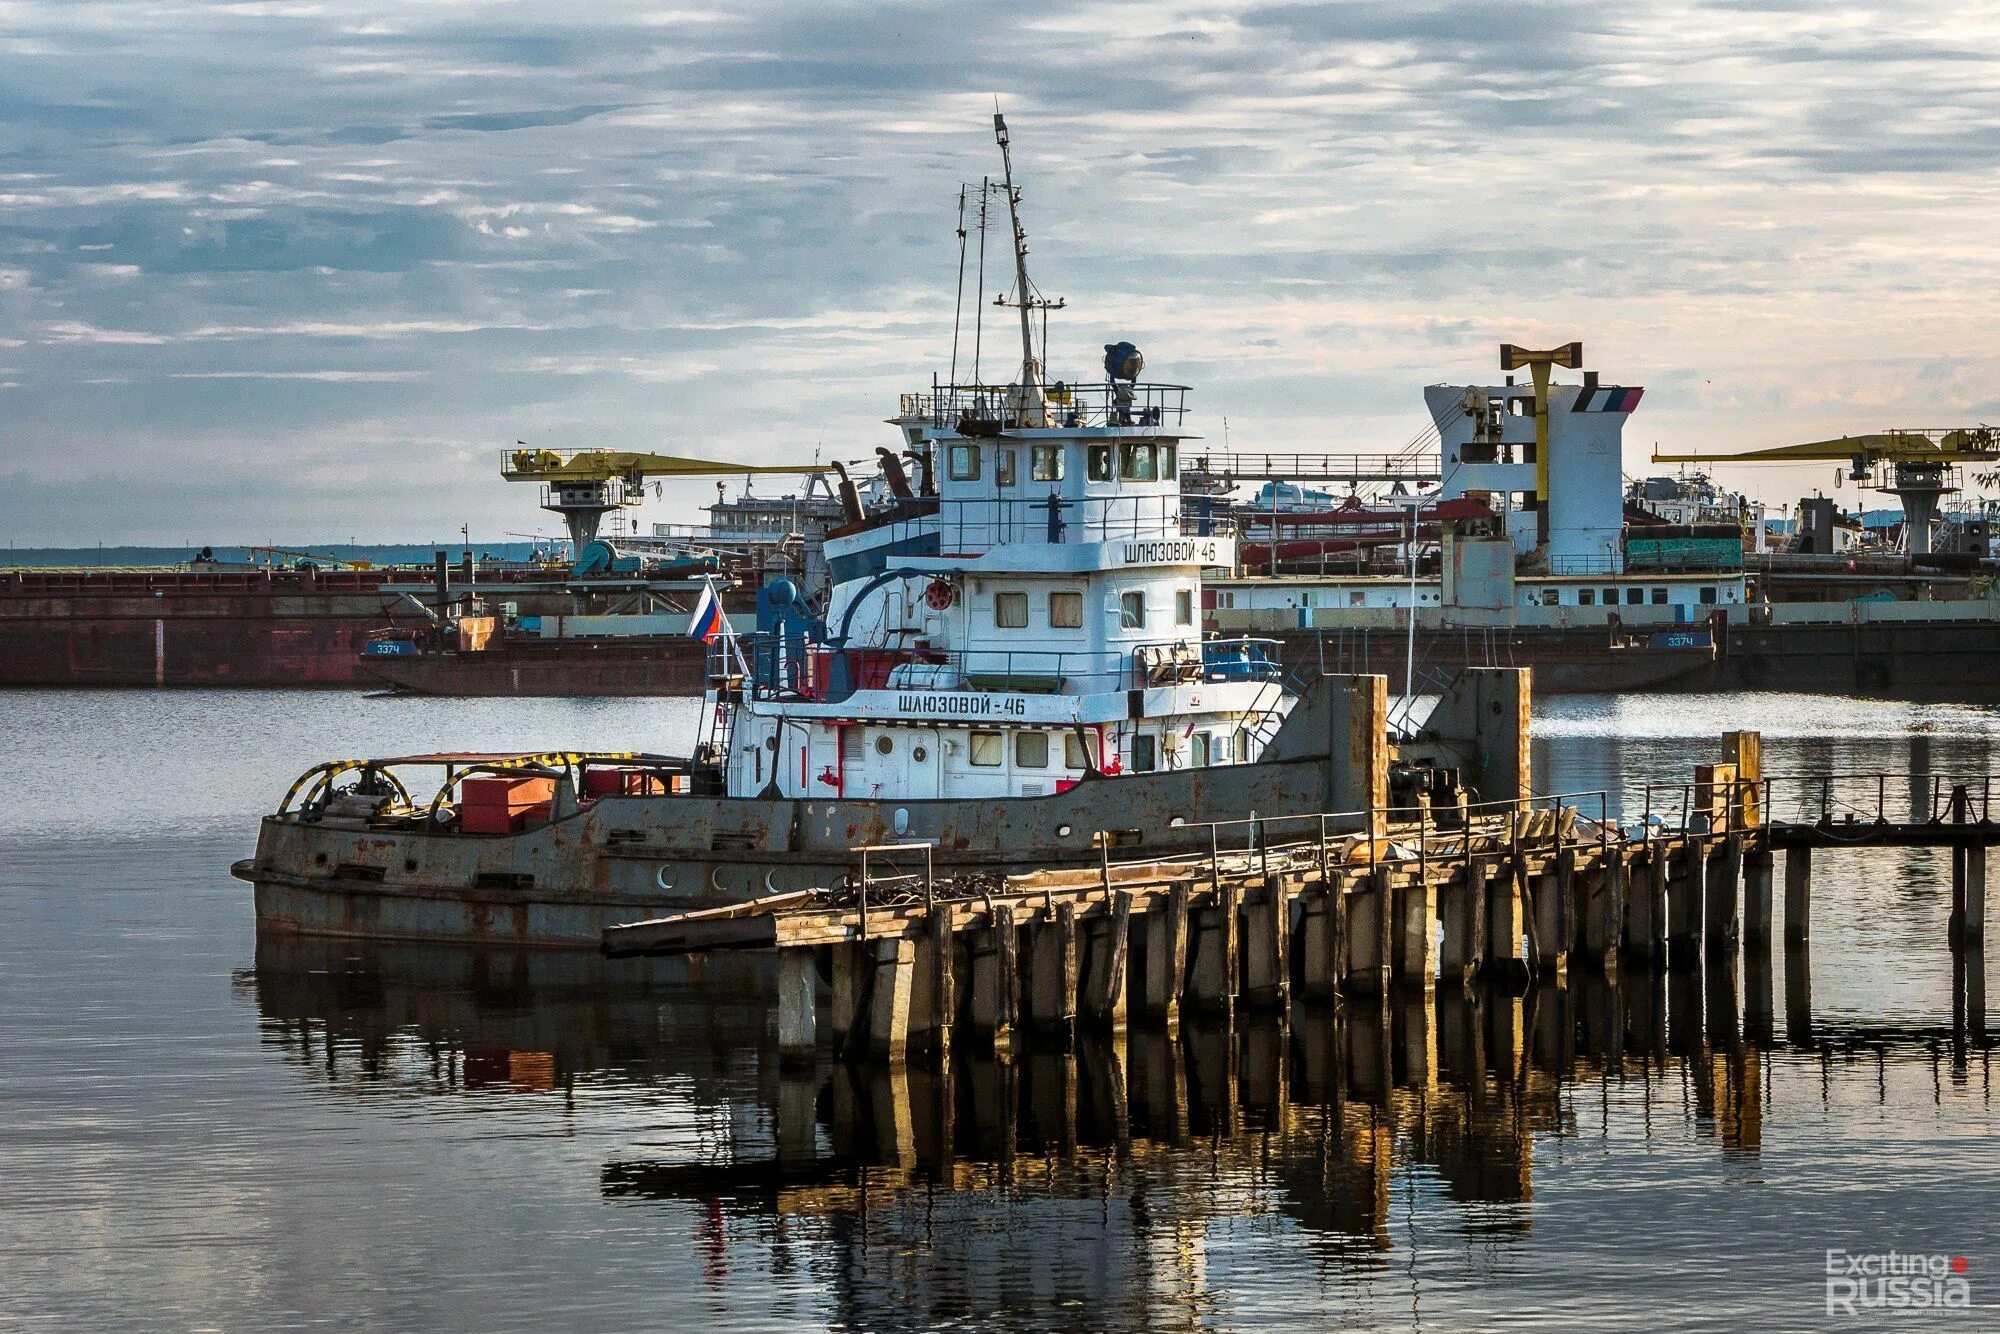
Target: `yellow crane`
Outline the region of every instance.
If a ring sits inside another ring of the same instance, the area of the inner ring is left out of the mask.
[[[1898,497],[1904,511],[1908,550],[1911,555],[1930,555],[1932,526],[1942,496],[1958,491],[1956,468],[1965,463],[2000,461],[2000,428],[1982,425],[1974,427],[1903,429],[1725,454],[1654,451],[1653,462],[1719,464],[1847,462],[1849,478]]]
[[[642,503],[648,479],[769,475],[804,475],[827,471],[831,465],[753,465],[651,453],[596,449],[560,451],[518,444],[503,457],[502,475],[505,480],[540,483],[543,487],[542,507],[563,516],[576,554],[594,539],[605,513]]]

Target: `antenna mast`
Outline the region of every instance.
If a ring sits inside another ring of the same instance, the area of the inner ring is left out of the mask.
[[[996,139],[1003,156],[1004,184],[1012,227],[1016,276],[1016,302],[1008,303],[1003,295],[995,302],[1000,305],[1015,304],[1019,310],[1023,351],[1023,360],[1016,395],[1024,425],[1046,425],[1046,400],[1043,383],[1043,366],[1034,348],[1032,311],[1038,308],[1045,312],[1051,308],[1062,308],[1063,301],[1051,302],[1037,294],[1028,277],[1026,236],[1019,214],[1020,193],[1012,178],[1010,139],[1002,114],[996,109],[994,120]]]

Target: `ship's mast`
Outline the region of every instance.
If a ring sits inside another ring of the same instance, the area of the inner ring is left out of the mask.
[[[1023,426],[1046,426],[1047,417],[1042,364],[1035,351],[1032,322],[1034,309],[1060,308],[1061,302],[1052,303],[1036,296],[1028,276],[1026,236],[1019,213],[1020,193],[1012,178],[1010,139],[1003,115],[996,110],[994,121],[996,139],[1003,156],[1004,187],[1008,203],[1013,236],[1016,274],[1016,305],[1019,312],[1023,350],[1023,360],[1016,395]],[[1003,295],[996,304],[1009,304]]]

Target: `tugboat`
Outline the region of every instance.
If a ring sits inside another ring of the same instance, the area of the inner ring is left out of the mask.
[[[1101,382],[1050,381],[1036,343],[1033,310],[1049,308],[1030,283],[1004,120],[995,117],[1014,229],[1022,364],[1007,386],[938,384],[901,400],[901,455],[879,450],[889,496],[871,510],[843,474],[841,519],[824,542],[831,592],[823,621],[773,587],[768,630],[739,639],[704,605],[692,628],[710,643],[702,738],[689,757],[636,754],[440,754],[322,764],[306,773],[262,826],[255,856],[231,869],[254,886],[260,927],[314,934],[594,946],[607,925],[836,882],[862,844],[926,843],[940,868],[997,871],[1095,863],[1105,843],[1207,853],[1211,822],[1352,809],[1354,728],[1382,729],[1380,714],[1302,704],[1266,640],[1205,641],[1200,625],[1203,570],[1233,564],[1233,539],[1183,530],[1178,462],[1187,387],[1141,382],[1142,357],[1129,342],[1107,347]],[[430,795],[417,795],[410,770],[443,771]]]

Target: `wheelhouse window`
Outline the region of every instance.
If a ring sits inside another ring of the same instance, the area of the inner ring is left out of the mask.
[[[1158,477],[1162,480],[1176,480],[1178,475],[1177,462],[1177,446],[1172,443],[1161,443],[1156,448]]]
[[[997,628],[1025,628],[1028,623],[1028,601],[1026,592],[1001,592],[995,596],[995,620]]]
[[[1717,602],[1717,589],[1712,586],[1702,586],[1699,590],[1699,601],[1705,604],[1712,604]]]
[[[1089,767],[1084,739],[1075,732],[1064,733],[1064,765],[1068,770],[1083,770]]]
[[[948,474],[950,479],[956,481],[974,481],[980,477],[980,460],[978,446],[970,444],[953,444],[948,453]]]
[[[1113,453],[1111,445],[1092,445],[1088,447],[1087,471],[1089,480],[1095,482],[1107,482],[1113,480]]]
[[[1197,768],[1208,767],[1210,763],[1210,735],[1206,732],[1194,732],[1190,739],[1190,765]]]
[[[1074,629],[1082,627],[1082,610],[1083,598],[1081,592],[1057,592],[1049,594],[1049,623],[1052,628]]]
[[[995,484],[999,487],[1013,487],[1016,483],[1016,452],[1012,449],[1000,449],[995,452]]]
[[[1040,482],[1061,481],[1064,476],[1064,447],[1057,445],[1036,445],[1031,448],[1031,476],[1033,481]]]
[[[1579,588],[1577,592],[1577,601],[1579,606],[1589,606],[1595,604],[1595,589],[1589,588]]]
[[[1641,605],[1644,601],[1644,590],[1636,587],[1626,589],[1626,605]]]
[[[1123,593],[1120,599],[1121,627],[1128,630],[1143,629],[1145,625],[1145,604],[1143,591],[1136,590]]]
[[[1132,767],[1135,772],[1153,772],[1157,767],[1157,738],[1151,734],[1142,733],[1133,735],[1131,742]]]
[[[1015,735],[1015,766],[1021,768],[1042,769],[1047,767],[1049,756],[1049,735],[1044,732],[1020,732]]]
[[[1611,606],[1617,605],[1619,600],[1617,588],[1613,587],[1602,589],[1602,600],[1604,605]]]
[[[997,767],[1003,764],[1005,752],[1003,734],[999,732],[989,732],[973,731],[969,739],[969,758],[973,765],[983,767]]]
[[[1151,443],[1137,442],[1120,445],[1120,479],[1129,482],[1150,482],[1158,480],[1157,460],[1155,448]]]
[[[1193,594],[1191,590],[1184,589],[1175,591],[1175,618],[1176,626],[1193,626]]]
[[[1662,586],[1651,589],[1651,602],[1655,605],[1664,605],[1668,603],[1668,590]]]

